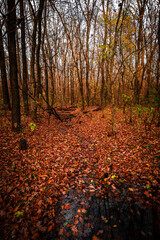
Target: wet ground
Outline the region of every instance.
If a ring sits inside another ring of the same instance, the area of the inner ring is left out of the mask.
[[[107,196],[101,197],[96,197],[96,193],[94,192],[87,191],[84,194],[83,190],[79,190],[71,189],[68,193],[68,195],[62,198],[62,200],[57,212],[57,231],[49,233],[45,240],[58,239],[91,239],[96,240],[100,239],[109,240],[111,239],[116,240],[160,240],[160,210],[158,206],[144,206],[143,204],[135,202],[131,197],[128,201],[126,197],[127,192],[124,191],[120,199],[116,197],[105,195]],[[61,206],[68,206],[72,207],[67,209]]]

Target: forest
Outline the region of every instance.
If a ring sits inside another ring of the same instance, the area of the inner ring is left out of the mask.
[[[0,240],[32,240],[70,239],[107,240],[160,240],[160,234],[160,85],[160,0],[0,0],[0,7]]]

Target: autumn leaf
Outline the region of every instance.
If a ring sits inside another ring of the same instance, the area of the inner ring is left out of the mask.
[[[59,235],[63,235],[64,228],[61,228],[59,232]]]
[[[76,211],[80,214],[81,213],[81,209],[79,209]]]
[[[111,178],[113,179],[117,176],[114,175],[112,175]]]
[[[145,196],[149,198],[150,196],[151,198],[151,195],[148,191],[144,191]]]
[[[66,235],[67,239],[68,238],[72,235],[71,234],[67,232]]]
[[[84,209],[81,209],[82,214],[83,213],[86,213],[87,212],[86,209],[82,208]]]
[[[23,212],[19,211],[16,211],[18,212],[15,212],[16,217],[19,218],[17,217],[22,217],[23,216]]]
[[[73,232],[73,236],[78,236],[78,232]]]
[[[65,210],[67,210],[71,209],[71,207],[68,202],[64,207]]]
[[[53,227],[52,226],[51,224],[48,228],[48,231],[51,231]]]
[[[103,230],[99,230],[96,235],[104,234],[103,233],[104,231]]]
[[[14,212],[15,212],[19,209],[19,205],[17,206],[16,207],[13,211]]]
[[[129,204],[134,198],[135,203],[148,204],[152,202],[156,205],[159,201],[157,192],[159,180],[159,143],[158,134],[156,134],[158,128],[153,123],[151,132],[145,132],[145,126],[143,117],[137,118],[135,110],[137,106],[133,106],[134,119],[132,124],[127,123],[130,109],[128,107],[126,115],[120,109],[116,112],[115,123],[115,136],[108,137],[106,133],[110,131],[110,118],[112,110],[110,107],[104,109],[105,120],[101,117],[102,113],[94,112],[91,120],[83,114],[83,123],[80,124],[76,121],[57,123],[54,118],[50,119],[49,125],[46,116],[39,121],[33,135],[28,128],[28,123],[32,121],[30,116],[25,116],[22,123],[23,130],[19,133],[14,133],[0,124],[0,140],[2,148],[2,152],[0,162],[1,173],[0,180],[0,202],[4,209],[0,211],[0,216],[2,219],[2,227],[7,225],[8,239],[16,238],[33,239],[40,239],[39,233],[44,231],[44,233],[53,231],[54,227],[58,226],[59,234],[56,238],[80,239],[78,233],[80,225],[84,226],[84,234],[91,230],[96,220],[92,211],[90,211],[91,219],[86,213],[91,204],[95,204],[95,210],[99,204],[112,200],[116,203],[118,211],[125,196],[129,215],[137,214],[141,218],[141,209],[135,212],[134,208],[132,209]],[[23,129],[29,145],[28,150],[20,154],[18,146],[19,140],[24,134]],[[103,223],[104,228],[114,216],[115,222],[119,222],[114,214],[109,218],[99,216]],[[103,229],[90,239],[96,239],[103,234]],[[6,122],[6,116],[2,113],[0,116],[3,122]],[[111,172],[109,166],[114,162],[114,168]],[[108,168],[109,177],[103,176]],[[72,217],[73,222],[65,218],[67,216]],[[2,235],[6,234],[5,226],[2,230]],[[120,211],[122,222],[124,214]],[[112,224],[112,228],[117,228],[117,225]],[[98,201],[92,201],[92,195],[93,199],[98,198]],[[137,222],[130,221],[136,226]],[[157,122],[157,115],[153,121]],[[56,214],[59,212],[58,208],[60,208],[61,214]],[[7,116],[12,117],[8,111]],[[74,211],[72,216],[72,203]],[[74,222],[74,227],[70,224]],[[131,146],[137,146],[132,149]],[[125,117],[125,121],[121,120]],[[146,207],[144,211],[148,211]]]
[[[74,232],[78,232],[78,230],[76,226],[74,224],[72,227],[71,225],[71,230]]]
[[[100,240],[97,236],[93,236],[92,239],[93,240]]]
[[[62,225],[65,226],[69,225],[68,224],[68,222],[66,222]]]
[[[55,217],[55,210],[53,208],[52,212],[52,216]]]

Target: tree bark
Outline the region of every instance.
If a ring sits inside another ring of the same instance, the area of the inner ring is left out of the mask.
[[[20,0],[20,9],[21,25],[21,38],[22,54],[23,71],[23,77],[22,88],[23,92],[22,95],[23,93],[24,110],[26,115],[30,114],[29,113],[28,95],[28,71],[27,67],[26,50],[25,33],[25,28],[24,11],[24,1],[22,0]]]
[[[158,29],[158,35],[157,33],[158,37],[158,49],[159,53],[158,51],[157,67],[157,77],[156,88],[159,93],[159,98],[160,96],[160,90],[159,86],[160,72],[160,8],[159,10],[159,14]],[[159,0],[159,4],[160,4],[160,0]]]
[[[122,10],[123,6],[124,0],[122,0],[122,3],[121,3],[119,8],[117,20],[115,28],[114,39],[113,48],[111,57],[110,70],[110,87],[111,99],[113,106],[115,103],[114,95],[113,86],[114,83],[113,78],[113,71],[115,56],[116,50],[118,39],[118,34],[120,27],[118,29],[118,27],[120,20]],[[121,25],[122,27],[122,22]]]
[[[143,3],[141,1],[137,0],[138,7],[139,11],[139,26],[138,33],[137,50],[137,55],[138,53],[136,65],[135,79],[134,94],[135,101],[138,105],[140,101],[140,95],[142,87],[144,72],[144,56],[143,39],[143,19],[145,8],[145,6],[147,2],[147,0],[144,0]]]
[[[15,131],[19,131],[20,129],[21,120],[20,117],[20,102],[19,91],[18,82],[17,67],[16,48],[16,41],[15,37],[16,33],[16,9],[15,0],[7,0],[8,10],[7,28],[8,34],[8,44],[9,56],[10,76],[11,87],[12,97],[12,130]]]
[[[102,79],[101,86],[101,91],[100,95],[101,101],[101,107],[104,107],[104,96],[105,80],[105,73],[104,69],[105,63],[105,58],[104,53],[105,55],[105,49],[107,37],[107,33],[108,31],[106,21],[105,22],[105,27],[104,25],[105,31],[104,35],[103,44],[104,48],[102,50],[102,54],[101,69],[101,75]],[[107,1],[107,9],[105,12],[104,0],[102,0],[103,12],[104,17],[108,17],[108,11],[109,5],[109,1]]]
[[[11,110],[9,94],[7,80],[6,68],[5,59],[4,49],[3,45],[2,32],[2,25],[0,25],[0,57],[1,55],[0,60],[0,68],[1,72],[2,86],[3,102],[5,111],[6,110]]]
[[[35,96],[36,102],[40,101],[39,100],[39,93],[40,95],[42,91],[41,86],[41,75],[40,60],[40,56],[41,40],[41,25],[42,15],[44,4],[44,0],[40,0],[38,14],[38,42],[36,54],[36,58],[37,72],[37,81],[38,83],[36,87]],[[37,112],[37,103],[34,108],[34,118],[36,118]]]
[[[17,72],[18,76],[18,82],[21,87],[22,83],[22,79],[21,68],[22,64],[21,66],[20,54],[19,41],[18,30],[16,26],[16,37],[15,35],[16,39],[16,46],[17,60],[17,68],[18,74]]]

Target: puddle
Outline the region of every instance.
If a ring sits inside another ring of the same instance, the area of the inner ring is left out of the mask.
[[[45,237],[46,240],[57,239],[91,239],[96,240],[100,239],[109,240],[111,239],[116,240],[160,240],[160,210],[158,206],[152,206],[146,207],[139,203],[134,204],[133,199],[127,201],[125,196],[125,192],[123,192],[123,195],[120,199],[112,197],[108,197],[100,198],[96,197],[95,193],[91,193],[87,192],[83,193],[83,190],[79,190],[71,189],[66,196],[62,199],[60,208],[56,217],[58,224],[57,231],[56,233],[50,232],[48,236]]]

